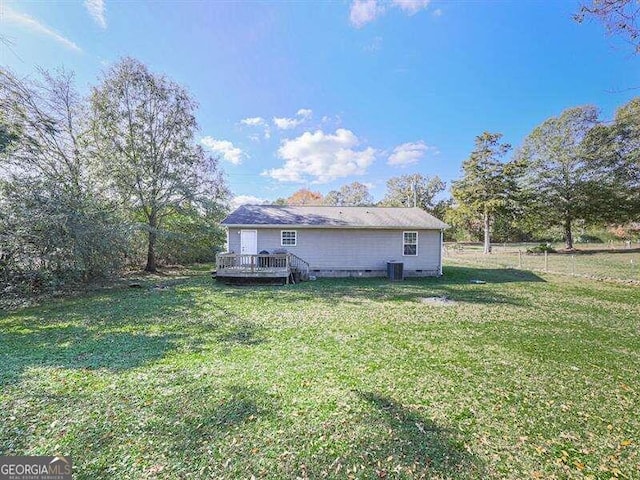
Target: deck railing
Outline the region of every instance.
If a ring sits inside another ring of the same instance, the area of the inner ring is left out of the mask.
[[[299,257],[291,253],[273,254],[246,254],[224,253],[216,256],[216,269],[219,274],[222,273],[233,274],[234,272],[241,273],[254,273],[258,274],[271,272],[288,274],[295,270],[299,271],[307,278],[309,274],[309,264]]]
[[[294,268],[298,269],[303,275],[307,280],[309,276],[310,267],[309,263],[294,254],[289,253],[290,259],[290,265]]]

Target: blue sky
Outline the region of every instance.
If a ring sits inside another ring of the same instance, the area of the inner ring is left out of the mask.
[[[323,193],[356,180],[370,185],[374,198],[382,198],[387,178],[413,172],[439,176],[448,183],[459,175],[461,162],[469,155],[475,136],[485,131],[503,132],[505,140],[517,146],[535,125],[571,106],[593,104],[601,108],[603,120],[611,117],[615,109],[638,93],[630,88],[640,86],[640,56],[632,56],[632,48],[604,35],[602,26],[591,21],[578,26],[571,18],[580,4],[572,1],[508,1],[366,0],[323,2],[158,2],[94,0],[67,2],[20,2],[0,1],[0,32],[13,43],[13,48],[0,47],[0,63],[21,75],[34,75],[37,66],[51,69],[61,66],[75,70],[79,86],[85,93],[108,65],[122,56],[132,56],[187,87],[199,103],[200,142],[220,157],[233,192],[243,198],[276,199],[305,186]]]

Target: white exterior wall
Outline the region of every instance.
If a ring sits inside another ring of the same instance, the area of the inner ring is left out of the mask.
[[[276,249],[283,248],[308,262],[313,274],[320,276],[349,276],[355,271],[362,275],[386,275],[386,262],[391,260],[403,262],[405,275],[409,276],[432,275],[441,275],[441,230],[343,229],[299,228],[259,228],[245,228],[257,231],[258,252],[265,250],[271,253]],[[403,235],[404,231],[418,231],[418,256],[403,256]],[[240,228],[229,228],[229,252],[240,253]],[[281,246],[281,230],[295,230],[297,234],[297,246]]]

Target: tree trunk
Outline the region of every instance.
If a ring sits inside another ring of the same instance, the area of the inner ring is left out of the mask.
[[[571,219],[566,219],[564,223],[565,246],[566,250],[573,250],[572,222]]]
[[[491,254],[490,226],[490,215],[486,210],[483,217],[484,225],[484,247],[483,254]]]
[[[145,267],[145,271],[154,273],[157,272],[156,262],[155,247],[156,242],[157,238],[157,218],[155,213],[152,213],[149,219],[148,245],[147,262]]]

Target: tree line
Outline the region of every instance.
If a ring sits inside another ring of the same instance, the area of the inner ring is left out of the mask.
[[[476,138],[475,148],[463,165],[462,178],[452,183],[452,204],[445,218],[456,227],[468,226],[482,218],[485,253],[490,251],[491,226],[499,224],[526,239],[544,238],[550,232],[559,230],[568,250],[574,249],[574,231],[577,225],[582,228],[629,224],[640,219],[640,98],[635,98],[618,109],[612,122],[599,120],[597,108],[590,106],[569,108],[556,117],[549,118],[533,130],[507,161],[503,161],[506,154],[512,150],[510,145],[501,142],[503,136],[498,133],[484,133]]]
[[[417,173],[390,178],[387,182],[386,194],[380,202],[375,203],[366,186],[358,182],[346,185],[325,195],[306,189],[299,190],[287,198],[280,198],[275,203],[286,205],[339,205],[418,206],[445,220],[453,227],[446,232],[447,239],[458,241],[483,239],[485,253],[490,253],[492,238],[504,241],[564,240],[566,249],[573,250],[576,225],[583,231],[589,228],[611,228],[617,236],[629,234],[622,225],[631,224],[640,233],[637,223],[640,219],[640,96],[619,108],[612,121],[602,121],[595,106],[572,107],[537,126],[524,140],[521,146],[514,150],[510,144],[503,142],[503,134],[485,132],[475,138],[475,147],[463,164],[460,178],[451,183],[451,197],[437,199],[446,187],[440,178]]]
[[[75,86],[73,74],[62,70],[53,73],[42,70],[37,80],[21,78],[6,70],[0,70],[0,287],[5,294],[18,290],[53,289],[110,276],[129,266],[144,263],[147,271],[156,272],[158,262],[184,263],[210,260],[225,238],[219,222],[226,212],[229,191],[217,160],[209,156],[196,142],[196,103],[185,89],[162,75],[155,74],[137,60],[126,57],[107,70],[86,96],[81,96]]]
[[[436,201],[436,197],[445,190],[445,183],[437,176],[432,177],[418,173],[413,173],[390,178],[386,183],[386,194],[381,201],[375,203],[368,186],[357,181],[343,186],[336,190],[332,190],[323,196],[320,192],[302,188],[298,190],[288,197],[277,198],[273,203],[277,205],[356,206],[412,207],[416,206],[429,211],[438,211],[440,203]]]
[[[124,58],[107,70],[85,96],[79,94],[70,71],[41,72],[38,79],[20,78],[6,70],[0,70],[0,290],[3,294],[22,290],[57,289],[118,274],[125,268],[144,264],[147,272],[155,272],[159,264],[182,264],[211,261],[224,244],[225,234],[219,223],[227,212],[230,193],[217,159],[208,155],[197,143],[196,103],[186,89],[134,59]],[[439,177],[415,173],[389,178],[384,198],[376,203],[365,184],[354,182],[324,194],[303,188],[275,204],[357,206],[370,205],[423,208],[452,225],[446,233],[448,240],[484,240],[486,253],[490,252],[492,239],[501,241],[546,239],[554,230],[564,238],[566,249],[573,249],[575,227],[626,225],[638,222],[640,215],[640,96],[620,107],[611,121],[602,121],[595,106],[573,107],[537,126],[516,149],[504,142],[501,133],[486,132],[476,137],[474,149],[462,165],[461,177],[450,184],[450,197],[445,194],[446,185]]]

